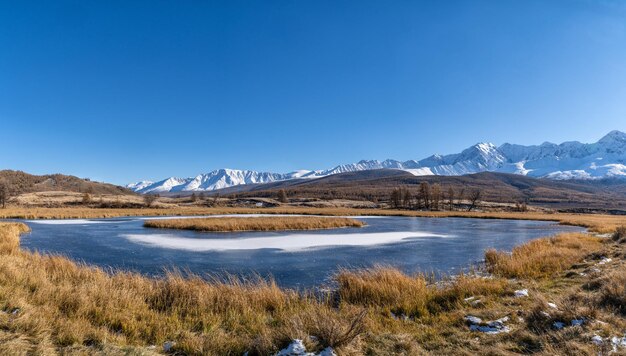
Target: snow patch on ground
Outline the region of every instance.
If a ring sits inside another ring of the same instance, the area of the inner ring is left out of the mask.
[[[511,329],[504,324],[509,321],[509,317],[505,317],[492,321],[487,322],[483,322],[480,318],[473,316],[466,316],[465,319],[468,323],[471,331],[476,331],[491,334],[508,333]]]
[[[337,356],[333,349],[329,347],[323,350],[319,353],[311,353],[307,352],[306,348],[302,340],[294,339],[288,347],[278,352],[275,356]]]

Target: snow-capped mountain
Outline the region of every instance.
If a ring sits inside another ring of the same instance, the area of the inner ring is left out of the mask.
[[[415,175],[461,175],[488,171],[510,173],[554,179],[593,179],[613,177],[626,177],[626,132],[612,131],[597,142],[588,144],[575,141],[556,144],[547,142],[540,145],[526,146],[506,143],[498,147],[490,143],[479,143],[457,154],[443,155],[434,155],[421,160],[398,161],[389,159],[384,161],[372,160],[363,160],[356,163],[340,165],[327,170],[301,170],[289,173],[277,173],[227,169],[221,169],[189,178],[168,178],[158,182],[143,181],[127,185],[128,188],[140,193],[151,194],[167,192],[210,191],[244,184],[265,183],[293,179],[317,178],[341,173],[379,169],[395,169],[407,171]]]

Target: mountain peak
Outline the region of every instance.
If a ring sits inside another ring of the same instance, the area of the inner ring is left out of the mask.
[[[391,159],[383,160],[362,160],[356,163],[344,164],[325,170],[304,170],[286,173],[259,172],[250,170],[220,169],[191,178],[170,178],[154,183],[146,181],[127,185],[130,189],[142,193],[178,192],[189,191],[210,191],[245,184],[256,184],[295,179],[313,179],[342,173],[381,169],[395,169],[407,171],[415,175],[462,175],[488,171],[510,173],[554,179],[597,179],[611,177],[626,177],[626,133],[616,130],[610,132],[597,143],[587,144],[574,141],[564,142],[560,144],[545,142],[539,146],[535,145],[529,146],[505,143],[498,147],[488,142],[480,142],[458,153],[443,155],[434,155],[418,161],[410,160],[402,162]]]
[[[617,130],[613,130],[599,140],[600,143],[613,143],[626,144],[626,133]]]

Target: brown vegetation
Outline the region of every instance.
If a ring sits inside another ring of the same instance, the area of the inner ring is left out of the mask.
[[[49,191],[61,191],[85,193],[96,194],[108,194],[133,195],[134,193],[128,189],[110,184],[91,181],[88,179],[82,179],[77,177],[59,174],[41,175],[33,175],[21,171],[5,170],[0,170],[0,179],[6,183],[9,192],[12,197],[23,193]]]
[[[490,272],[496,275],[508,278],[547,278],[561,272],[594,250],[598,250],[602,243],[602,238],[592,237],[586,234],[561,234],[554,237],[535,240],[514,248],[511,253],[501,252],[494,250],[488,250],[485,255],[487,267]]]
[[[617,227],[626,225],[626,216],[622,215],[544,213],[540,212],[487,212],[443,211],[418,211],[383,209],[320,208],[287,207],[267,208],[244,208],[222,207],[209,208],[197,207],[176,207],[171,208],[115,209],[105,208],[101,209],[81,208],[9,208],[0,210],[0,218],[33,219],[103,218],[126,216],[169,216],[235,214],[290,214],[336,216],[396,216],[442,218],[447,217],[491,219],[506,219],[552,221],[563,224],[586,227],[594,232],[603,233],[614,233]]]
[[[524,245],[507,261],[497,254],[494,273],[523,277],[523,281],[465,275],[435,283],[424,275],[409,276],[394,269],[380,267],[371,270],[343,271],[337,275],[338,291],[313,295],[280,289],[271,281],[256,280],[246,282],[232,278],[224,282],[216,280],[208,282],[200,278],[171,273],[164,279],[151,279],[131,273],[107,273],[99,269],[80,265],[61,257],[47,256],[22,251],[19,247],[19,233],[28,230],[24,224],[0,224],[0,354],[139,354],[150,352],[149,345],[157,345],[156,351],[162,351],[164,342],[171,341],[171,353],[195,355],[249,354],[273,354],[296,338],[303,339],[310,352],[332,345],[339,354],[496,354],[540,352],[546,354],[596,354],[603,349],[588,341],[594,330],[591,325],[559,331],[551,328],[551,323],[558,320],[569,321],[579,317],[604,319],[601,334],[607,338],[626,327],[626,320],[610,314],[624,304],[624,261],[602,267],[614,271],[588,283],[597,292],[587,293],[582,289],[583,277],[567,277],[566,270],[593,266],[603,249],[609,248],[623,254],[624,245],[604,242],[583,234],[569,234]],[[490,320],[511,315],[511,334],[487,335],[470,331],[462,318],[469,313]],[[531,296],[525,299],[511,296],[514,289],[531,285]],[[546,315],[546,300],[556,301],[559,309]],[[519,266],[527,267],[539,272],[525,273]],[[551,254],[545,251],[552,249],[560,252]],[[547,280],[543,277],[549,274],[554,278]]]
[[[327,229],[349,227],[361,227],[366,224],[361,221],[348,218],[322,217],[284,217],[245,217],[223,218],[199,218],[177,219],[155,220],[148,220],[144,222],[144,227],[157,228],[180,229],[187,230],[221,232],[244,231],[275,231]]]
[[[515,202],[525,202],[529,205],[555,209],[576,211],[605,210],[626,211],[626,186],[618,180],[562,181],[535,178],[519,175],[487,172],[462,176],[415,176],[407,172],[396,170],[374,170],[368,171],[344,173],[313,180],[294,180],[264,184],[243,185],[220,190],[221,196],[234,195],[241,197],[275,197],[278,191],[284,189],[291,199],[349,199],[367,201],[388,202],[393,190],[402,187],[408,190],[413,197],[422,193],[422,183],[428,183],[431,187],[438,183],[441,187],[441,196],[446,195],[446,191],[452,188],[456,195],[467,197],[473,191],[479,190],[481,194],[480,200],[484,202],[515,204]]]

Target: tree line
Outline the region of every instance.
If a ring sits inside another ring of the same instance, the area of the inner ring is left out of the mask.
[[[454,210],[459,207],[464,203],[464,208],[468,211],[474,210],[479,204],[482,194],[481,189],[471,189],[467,190],[463,188],[456,190],[452,187],[443,188],[439,183],[431,184],[423,181],[415,192],[406,187],[400,187],[396,188],[391,192],[390,201],[390,207],[398,209],[431,210],[435,211],[442,210]]]

